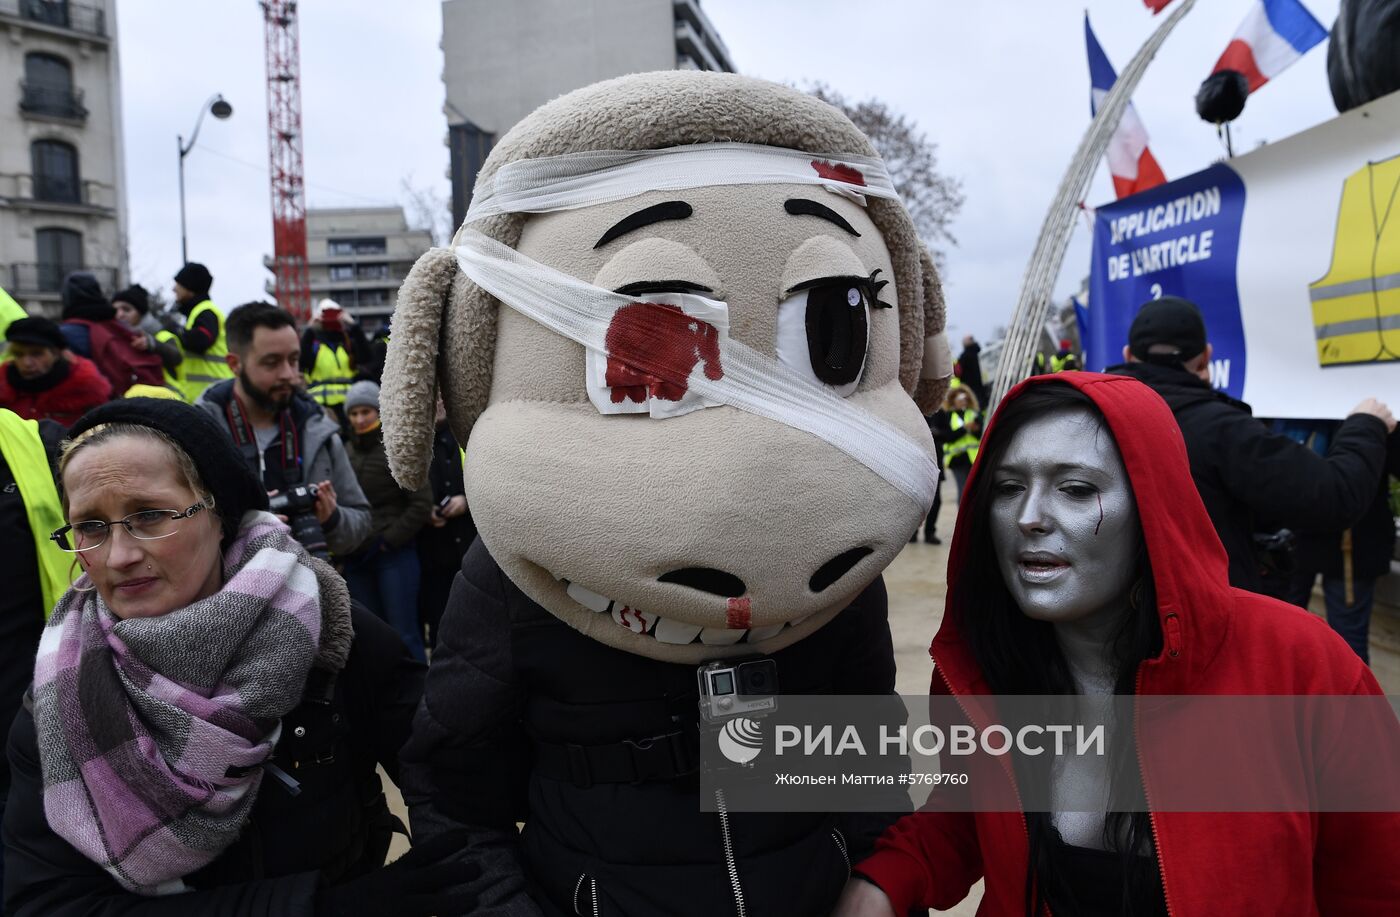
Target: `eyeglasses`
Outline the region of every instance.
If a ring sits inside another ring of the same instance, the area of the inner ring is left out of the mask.
[[[155,540],[168,537],[176,533],[180,520],[191,517],[207,507],[204,502],[199,502],[182,512],[173,510],[143,510],[114,521],[88,520],[66,525],[52,533],[49,537],[61,550],[71,553],[80,553],[102,546],[106,541],[113,526],[122,525],[132,537],[142,540]],[[73,537],[71,543],[69,537],[70,531]]]

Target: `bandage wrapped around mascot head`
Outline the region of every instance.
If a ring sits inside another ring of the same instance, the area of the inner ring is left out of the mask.
[[[679,71],[626,76],[574,91],[536,110],[502,138],[482,168],[466,220],[448,249],[434,249],[419,260],[400,291],[381,398],[390,466],[406,487],[423,481],[431,453],[435,396],[440,390],[454,434],[466,447],[466,492],[483,544],[510,579],[549,612],[601,643],[654,658],[684,662],[778,650],[821,627],[850,603],[896,555],[929,506],[938,475],[923,413],[940,400],[950,372],[940,285],[931,261],[869,140],[839,110],[791,88],[731,74]]]

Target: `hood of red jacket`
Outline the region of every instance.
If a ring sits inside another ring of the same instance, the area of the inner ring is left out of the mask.
[[[1082,372],[1066,372],[1027,379],[1007,393],[983,434],[984,444],[997,435],[998,418],[1006,406],[1037,384],[1069,384],[1089,397],[1101,412],[1116,443],[1131,482],[1152,570],[1164,644],[1161,656],[1144,663],[1145,693],[1188,693],[1197,675],[1210,663],[1227,634],[1233,602],[1228,581],[1228,559],[1192,480],[1185,444],[1170,408],[1152,389],[1130,377]],[[969,559],[972,526],[986,523],[972,517],[972,499],[961,503],[949,557],[947,602],[943,621],[930,649],[954,694],[992,693],[958,629],[965,615],[976,613],[976,599],[959,586],[959,574]],[[963,492],[968,493],[986,468],[977,463]]]

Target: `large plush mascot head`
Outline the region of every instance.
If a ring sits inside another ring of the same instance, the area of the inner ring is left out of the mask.
[[[430,454],[436,391],[441,390],[453,431],[466,446],[466,492],[481,538],[500,567],[526,594],[566,623],[602,643],[649,657],[683,663],[781,649],[823,626],[872,581],[900,550],[932,500],[933,445],[920,409],[937,404],[950,373],[941,292],[933,266],[867,138],[839,111],[791,88],[729,74],[664,72],[624,77],[577,90],[538,109],[504,136],[481,169],[470,214],[449,249],[434,249],[419,260],[400,292],[381,399],[391,466],[406,487],[423,481]]]

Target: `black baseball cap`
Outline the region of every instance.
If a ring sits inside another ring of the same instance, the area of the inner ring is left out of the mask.
[[[1189,300],[1173,296],[1165,296],[1142,305],[1129,330],[1129,350],[1133,357],[1144,362],[1178,366],[1204,352],[1207,343],[1205,326],[1199,308]],[[1169,351],[1160,347],[1156,353],[1150,350],[1155,345],[1168,345],[1174,349]]]

